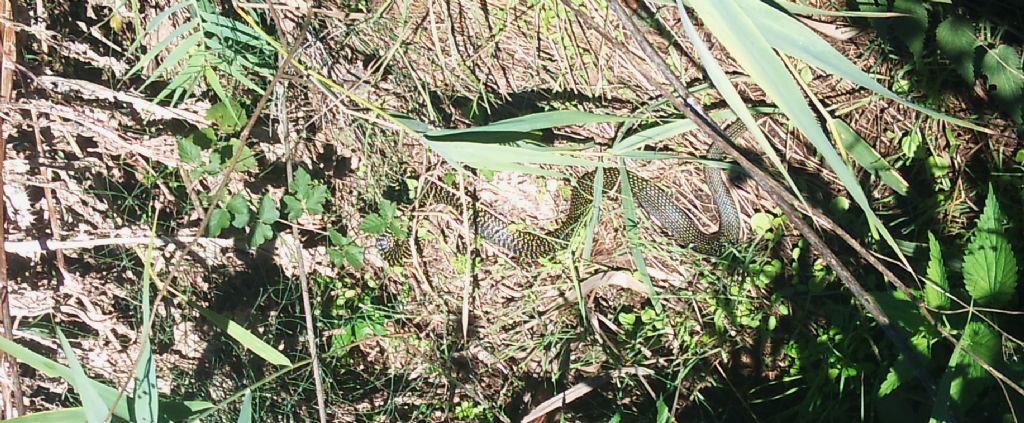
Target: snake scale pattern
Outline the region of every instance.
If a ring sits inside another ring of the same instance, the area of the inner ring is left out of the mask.
[[[672,195],[652,182],[627,170],[626,173],[635,202],[667,233],[668,237],[678,244],[705,255],[719,256],[739,240],[740,220],[738,212],[719,168],[705,166],[704,177],[717,209],[719,220],[719,229],[714,232],[704,232],[672,199]],[[569,209],[557,228],[545,234],[514,230],[508,222],[490,212],[477,209],[472,217],[475,232],[487,241],[522,259],[534,259],[547,256],[565,247],[576,231],[588,221],[593,205],[594,187],[597,171],[591,171],[578,178],[571,192]],[[444,204],[456,210],[461,209],[461,202],[458,196],[448,189],[431,183],[424,186],[423,198],[430,202]],[[384,259],[393,265],[408,256],[407,244],[396,245],[389,239],[378,239],[377,243]],[[620,173],[618,167],[603,168],[602,185],[603,192],[609,192],[619,183]],[[707,154],[708,159],[717,160],[722,158],[722,151],[713,143]],[[736,132],[735,127],[743,128],[743,124],[734,124],[727,131],[732,138]]]

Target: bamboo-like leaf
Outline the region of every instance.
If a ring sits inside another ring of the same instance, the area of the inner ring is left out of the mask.
[[[437,139],[441,137],[455,140],[455,135],[459,136],[458,140],[465,141],[475,141],[478,134],[489,132],[528,132],[560,126],[589,124],[594,123],[622,122],[632,120],[632,118],[598,114],[573,110],[554,111],[538,113],[499,121],[487,125],[462,129],[448,129],[429,131],[424,135],[429,139]]]
[[[604,166],[603,163],[569,156],[556,152],[545,151],[509,146],[468,142],[444,142],[426,141],[426,144],[440,154],[454,166],[468,165],[474,167],[502,171],[512,171],[551,176],[563,176],[559,173],[528,165],[537,164],[547,164],[565,166],[585,166],[589,167]]]
[[[239,415],[237,419],[237,423],[251,423],[252,419],[252,393],[250,389],[246,389]]]
[[[172,6],[164,10],[152,19],[148,23],[143,32],[143,34],[152,32],[162,24],[165,19],[175,12],[193,3],[190,1],[184,1],[175,4]],[[144,39],[140,34],[129,48],[129,53],[133,53],[138,47]]]
[[[273,47],[267,41],[262,38],[260,34],[243,23],[221,15],[205,12],[200,12],[200,15],[204,21],[203,29],[208,32],[223,38],[241,42],[257,48],[269,51],[273,51]]]
[[[746,127],[746,131],[751,134],[771,163],[783,177],[793,193],[803,201],[804,199],[775,150],[757,125],[752,115],[716,59],[695,29],[681,3],[677,3],[682,20],[684,31],[692,43],[708,75],[729,107]],[[772,51],[765,50],[769,54],[773,55]]]
[[[54,327],[69,366],[71,377],[68,382],[72,384],[81,398],[82,403],[86,420],[90,423],[104,423],[107,413],[107,409],[104,402],[94,388],[94,381],[86,375],[73,350],[68,341],[59,327]]]
[[[229,319],[211,310],[207,309],[190,301],[188,303],[216,326],[238,342],[244,347],[268,362],[280,366],[287,366],[291,365],[290,360],[280,352],[257,337],[248,330]]]
[[[945,309],[949,307],[951,303],[950,298],[945,294],[949,292],[949,283],[946,275],[946,271],[940,245],[933,234],[929,231],[929,261],[927,267],[926,276],[928,283],[925,288],[925,302],[930,307],[938,309]]]
[[[202,32],[195,32],[179,42],[164,59],[160,65],[152,72],[150,77],[144,83],[142,88],[144,88],[149,84],[169,70],[173,66],[177,64],[186,57],[186,56],[203,38]]]
[[[840,142],[843,147],[861,167],[880,179],[882,183],[890,187],[901,195],[906,196],[909,189],[909,185],[898,172],[894,169],[855,131],[844,121],[836,119],[831,121],[835,128]]]
[[[0,337],[0,350],[12,356],[22,363],[26,364],[50,377],[58,377],[69,381],[74,377],[71,369],[38,354],[4,337]],[[188,418],[197,412],[213,407],[211,403],[203,401],[160,401],[161,419],[166,420],[180,421]],[[117,390],[111,387],[90,379],[89,382],[102,399],[107,410],[114,405],[114,401],[118,396]],[[131,421],[128,402],[123,397],[114,409],[114,415],[127,421]]]
[[[142,350],[134,376],[134,389],[133,394],[135,419],[135,423],[153,423],[158,421],[159,411],[159,398],[157,387],[156,365],[152,353],[152,344],[148,336],[142,342],[140,346]],[[141,293],[142,321],[146,322],[151,319],[150,290],[151,286],[152,244],[149,244],[144,258]]]
[[[150,62],[172,42],[197,27],[201,23],[197,20],[192,20],[179,27],[172,32],[149,50],[142,58],[140,58],[136,65],[130,69],[126,76],[129,77],[135,74]]]
[[[884,18],[905,16],[904,14],[895,12],[848,11],[836,11],[820,9],[789,1],[783,0],[776,0],[771,2],[792,14],[842,17],[880,18]],[[675,0],[650,0],[654,3],[666,5],[675,5]],[[690,0],[683,0],[683,4],[689,6]]]
[[[755,28],[772,47],[784,53],[795,57],[811,65],[848,80],[894,101],[935,118],[968,128],[984,132],[992,132],[970,122],[950,116],[903,99],[883,86],[837,51],[829,44],[806,26],[768,5],[756,0],[733,0],[743,3],[741,9],[750,17],[756,17],[757,24]]]
[[[83,407],[73,407],[34,413],[18,417],[12,419],[4,420],[4,423],[57,423],[78,422],[87,421],[87,415]]]
[[[686,133],[697,128],[696,123],[688,119],[673,119],[666,123],[649,128],[626,137],[615,143],[609,152],[616,155],[622,155],[628,152],[640,149],[649,144]],[[721,109],[709,113],[709,117],[716,121],[720,121],[732,118],[736,116],[732,110],[726,109]]]
[[[630,248],[633,261],[640,279],[645,283],[655,311],[659,317],[664,317],[662,306],[660,302],[659,296],[654,286],[646,267],[645,259],[640,245],[638,227],[638,220],[635,203],[625,166],[620,166],[619,179],[621,195],[621,206],[623,211],[625,230],[627,238],[630,244]]]
[[[822,131],[811,110],[801,94],[801,90],[752,20],[752,15],[762,3],[754,0],[691,0],[704,22],[755,80],[758,84],[810,141],[836,174],[857,205],[861,208],[870,223],[882,236],[901,260],[906,264],[906,259],[895,240],[870,207],[870,203],[854,174],[845,163]],[[774,18],[760,13],[756,20],[763,26],[770,26],[763,21]],[[775,10],[775,19],[793,19]]]

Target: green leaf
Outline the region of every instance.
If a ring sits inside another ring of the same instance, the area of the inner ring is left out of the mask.
[[[236,421],[238,423],[251,423],[252,419],[252,393],[250,389],[246,389],[245,392],[242,405],[240,410],[239,415]]]
[[[87,421],[87,416],[83,407],[73,407],[35,413],[29,414],[11,419],[4,420],[4,423],[55,423],[78,422]]]
[[[763,236],[771,230],[773,225],[772,224],[773,219],[771,215],[763,212],[759,212],[752,215],[750,219],[750,223],[753,233],[759,236]]]
[[[294,172],[292,181],[288,184],[290,189],[297,197],[305,198],[308,192],[312,179],[305,169],[300,167]]]
[[[257,213],[257,218],[259,222],[269,225],[277,221],[280,216],[276,201],[268,194],[264,194],[261,198],[260,204]]]
[[[394,202],[386,199],[379,202],[379,213],[382,218],[387,221],[393,220],[397,214],[397,204]]]
[[[172,42],[184,34],[198,27],[199,21],[192,20],[178,27],[149,50],[136,64],[134,67],[127,72],[126,77],[132,76],[138,72],[146,66],[161,52]]]
[[[135,422],[140,423],[156,423],[159,418],[159,395],[157,389],[157,380],[156,367],[152,352],[152,343],[147,335],[141,345],[142,350],[134,376],[134,387],[133,391]],[[146,250],[142,281],[140,300],[142,312],[142,321],[150,321],[151,315],[150,292],[151,288],[150,277],[152,269],[152,244]]]
[[[588,167],[607,166],[600,162],[572,157],[559,151],[548,148],[538,149],[472,142],[431,141],[427,139],[426,144],[456,167],[467,165],[477,168],[499,171],[510,171],[550,176],[563,176],[556,172],[532,166],[532,164],[547,164],[565,166],[583,166]]]
[[[272,364],[280,366],[291,366],[290,360],[280,352],[257,337],[243,327],[231,320],[215,312],[200,306],[190,301],[189,304],[198,311],[211,322],[214,326],[223,331],[245,348]]]
[[[990,184],[984,210],[968,245],[963,265],[963,273],[965,286],[973,299],[982,305],[996,307],[1008,304],[1014,296],[1018,273],[1017,263],[1011,247],[1004,233],[1003,226],[1006,217],[1001,211],[993,189]]]
[[[966,18],[959,15],[954,15],[941,22],[936,29],[936,42],[940,51],[946,56],[965,81],[971,84],[975,82],[974,59],[974,50],[978,44],[973,23]]]
[[[227,133],[232,133],[238,131],[245,123],[248,119],[246,113],[239,103],[233,100],[219,102],[211,106],[205,116],[209,120],[218,124],[222,132]]]
[[[201,158],[201,149],[192,141],[192,137],[184,137],[177,140],[179,159],[186,164],[195,165],[199,165]]]
[[[257,167],[257,162],[251,150],[246,146],[241,146],[241,140],[234,138],[229,141],[229,144],[232,148],[232,155],[240,148],[242,149],[239,159],[236,165],[235,170],[239,172],[244,172],[256,169]]]
[[[832,120],[841,144],[851,155],[859,165],[873,175],[877,176],[882,182],[901,195],[906,196],[909,189],[909,185],[896,170],[891,167],[865,140],[844,121],[836,119]]]
[[[286,206],[287,214],[287,219],[294,222],[301,216],[304,210],[302,203],[300,200],[290,195],[285,195],[282,199]]]
[[[379,214],[371,214],[366,217],[359,227],[362,232],[373,235],[383,235],[387,227],[387,223]]]
[[[274,237],[274,233],[272,227],[267,224],[258,222],[253,226],[249,246],[251,248],[256,248]]]
[[[744,1],[744,10],[758,22],[756,27],[773,48],[802,60],[806,63],[848,80],[902,105],[939,119],[961,126],[985,132],[986,128],[936,111],[901,98],[890,90],[880,84],[856,65],[837,51],[808,27],[769,5],[759,1]]]
[[[838,154],[820,127],[796,82],[766,40],[758,25],[767,17],[757,12],[761,8],[773,9],[756,0],[691,0],[703,21],[770,98],[810,141],[829,167],[833,169],[844,187],[865,214],[870,225],[878,231],[897,255],[905,262],[904,257],[895,240],[871,208],[870,202],[853,173]],[[784,15],[780,19],[793,20]]]
[[[323,205],[327,198],[327,187],[318,183],[308,194],[304,200],[306,209],[310,214],[322,214],[324,211]]]
[[[499,132],[527,132],[561,126],[590,124],[595,123],[622,122],[633,120],[632,118],[598,114],[574,110],[563,110],[559,111],[543,112],[499,121],[483,126],[461,129],[447,129],[428,131],[423,135],[428,139],[434,140],[443,138],[447,140],[476,141],[481,141],[489,139],[487,133]]]
[[[1001,368],[1001,343],[1000,336],[984,322],[973,320],[966,325],[956,349],[950,358],[946,371],[937,388],[937,397],[932,410],[932,421],[951,421],[956,411],[961,413],[967,410],[976,402],[981,391],[995,381],[985,369],[963,350],[971,351],[987,364],[997,368]]]
[[[925,302],[929,307],[939,309],[946,309],[950,306],[951,300],[945,293],[949,293],[949,285],[939,242],[931,232],[929,232],[929,260],[926,273],[928,283],[925,288]]]
[[[90,423],[105,423],[107,412],[107,408],[104,402],[96,391],[93,385],[95,382],[86,375],[73,350],[60,328],[55,326],[55,330],[63,350],[68,362],[72,377],[67,380],[80,395],[87,421]]]
[[[69,381],[74,377],[71,369],[38,354],[4,337],[0,337],[0,350],[12,356],[22,363],[28,365],[49,377],[60,378]],[[178,421],[187,419],[198,411],[212,408],[213,404],[203,401],[160,401],[161,419]],[[114,401],[118,396],[118,390],[90,379],[90,383],[102,399],[106,408],[104,413],[114,405]],[[114,415],[126,421],[131,421],[128,402],[123,397],[114,409]]]
[[[212,237],[217,237],[224,228],[228,227],[231,223],[231,217],[228,210],[221,208],[217,208],[212,212],[208,226],[208,235]]]
[[[981,71],[987,78],[987,83],[996,101],[1008,110],[1015,121],[1019,122],[1024,118],[1021,114],[1024,86],[1024,72],[1022,72],[1020,57],[1014,47],[1004,44],[988,51],[984,56],[981,62]]]
[[[245,227],[249,222],[251,215],[251,211],[247,202],[241,193],[237,193],[226,203],[226,208],[234,217],[231,223],[232,226],[240,229]]]
[[[903,43],[912,54],[916,62],[920,62],[923,52],[924,42],[928,28],[928,11],[923,1],[919,0],[889,0],[881,2],[858,2],[862,10],[871,12],[886,11],[902,13],[904,16],[889,19],[875,20],[871,21],[883,36],[894,38],[898,41]]]

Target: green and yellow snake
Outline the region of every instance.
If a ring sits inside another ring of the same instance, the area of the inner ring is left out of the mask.
[[[704,176],[719,215],[719,229],[715,232],[704,232],[672,199],[672,195],[652,182],[627,170],[626,173],[634,200],[667,234],[675,242],[702,254],[715,256],[720,255],[738,242],[740,229],[740,217],[719,168],[704,167]],[[481,238],[520,258],[529,260],[547,256],[565,247],[578,228],[587,221],[593,207],[594,185],[597,171],[591,171],[578,178],[571,191],[569,210],[557,228],[543,235],[524,231],[515,231],[505,220],[485,210],[476,210],[472,216],[474,229]],[[429,202],[444,204],[456,210],[460,209],[462,204],[458,196],[450,189],[431,183],[426,183],[422,195]],[[397,246],[388,238],[378,238],[377,245],[383,256],[389,263],[396,264],[409,253],[405,245]],[[618,168],[611,167],[603,169],[602,186],[603,192],[608,192],[619,182],[620,172]],[[706,156],[713,161],[722,158],[722,151],[713,143]],[[743,124],[733,125],[743,129]]]

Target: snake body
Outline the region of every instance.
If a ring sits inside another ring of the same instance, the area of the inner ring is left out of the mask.
[[[740,228],[739,215],[722,175],[722,170],[714,167],[704,167],[704,176],[719,215],[719,229],[714,232],[704,232],[672,199],[671,194],[650,181],[627,170],[626,174],[635,201],[668,235],[673,241],[702,254],[714,256],[720,255],[738,241]],[[513,230],[505,220],[485,210],[477,210],[473,215],[473,228],[482,238],[520,258],[531,259],[547,256],[564,247],[589,216],[593,207],[593,196],[597,171],[591,171],[579,177],[572,188],[569,209],[557,228],[545,234]],[[461,208],[460,198],[449,189],[428,183],[422,196],[432,202],[444,204],[456,210]],[[610,192],[621,178],[619,168],[605,168],[601,179],[603,192]],[[385,259],[392,262],[405,256],[387,242],[378,241],[378,245],[383,247]],[[713,144],[706,155],[713,160],[720,159],[723,152]]]

